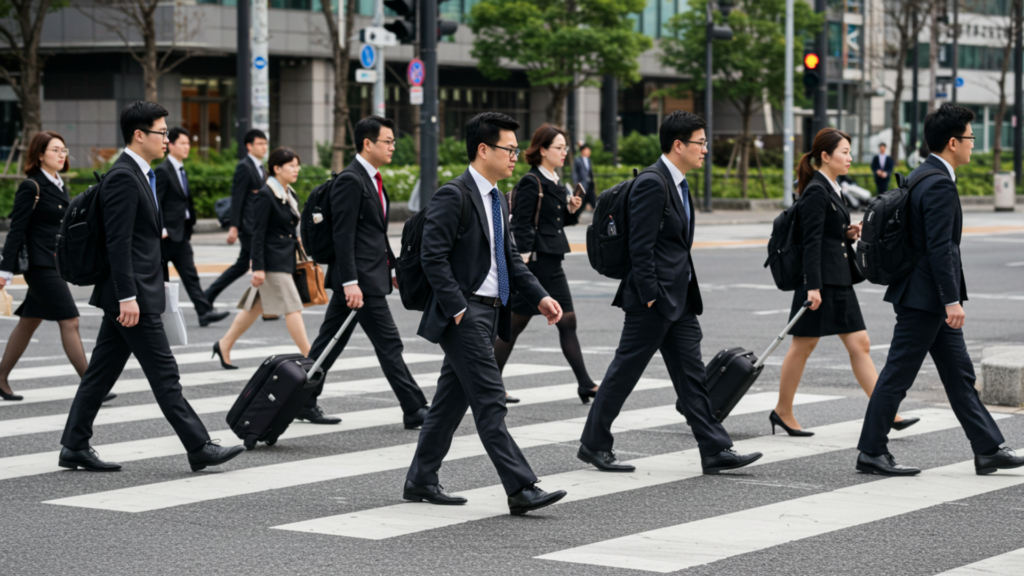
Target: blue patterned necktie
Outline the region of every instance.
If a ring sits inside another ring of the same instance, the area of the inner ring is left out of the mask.
[[[151,168],[148,173],[148,178],[152,194],[153,194],[155,205],[159,212],[159,201],[157,200],[156,187],[156,183],[155,174]]]
[[[180,170],[181,175],[181,179],[183,190],[187,198],[189,195],[189,186],[187,176],[184,167],[181,167]]]
[[[690,216],[689,193],[688,181],[684,178],[681,183],[680,186],[682,193],[682,199],[686,217],[686,224],[689,228]]]
[[[495,251],[495,257],[497,265],[499,296],[503,306],[507,304],[510,291],[509,282],[502,230],[502,212],[499,197],[500,192],[496,188],[491,191],[492,201],[491,200],[492,211],[493,232]]]

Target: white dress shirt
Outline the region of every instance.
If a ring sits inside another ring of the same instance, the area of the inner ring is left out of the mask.
[[[951,165],[943,158],[933,153],[931,156],[939,160],[945,167],[954,183],[955,183],[956,179],[955,171]],[[959,300],[954,302],[945,304],[946,307],[951,306],[959,304]]]
[[[830,184],[832,188],[836,193],[842,200],[842,190],[841,185],[837,182],[833,180],[823,173],[822,174]]]
[[[129,148],[125,147],[124,152],[128,157],[135,161],[148,180],[148,174],[152,169],[149,164],[144,159]],[[126,302],[136,300],[135,296],[130,297],[119,300],[119,302]],[[149,190],[151,194],[155,193],[151,190]]]
[[[183,167],[183,163],[173,156],[168,154],[168,159],[171,163],[173,167],[178,180],[182,190],[184,191],[186,187],[182,174]],[[186,219],[190,218],[190,214],[188,208],[186,207],[185,217]]]
[[[497,265],[495,254],[495,243],[493,229],[493,216],[491,191],[496,188],[496,183],[492,183],[470,166],[469,171],[482,198],[487,220],[486,228],[488,232],[491,262],[489,271],[482,284],[473,292],[477,295],[487,297],[499,297],[499,291]],[[465,312],[465,308],[454,315],[457,317]]]
[[[538,165],[538,169],[540,173],[548,179],[558,184],[559,179],[558,175],[548,170],[542,165]]]
[[[675,185],[676,191],[679,196],[682,203],[685,205],[689,202],[684,196],[682,190],[682,184],[685,179],[685,175],[664,155],[662,155],[661,160],[667,167],[671,175]],[[692,206],[690,208],[692,211]]]
[[[366,171],[372,181],[376,182],[376,176],[380,171],[358,153],[355,158]],[[344,282],[342,287],[358,284],[358,279]],[[395,269],[391,269],[391,276],[393,279],[396,275]],[[387,217],[385,211],[385,223]]]
[[[252,155],[247,153],[247,155],[254,164],[256,166],[258,174],[263,178],[267,177],[266,176],[263,170],[262,160]]]

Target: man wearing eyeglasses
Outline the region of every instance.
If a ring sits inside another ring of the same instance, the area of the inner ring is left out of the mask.
[[[386,299],[397,285],[394,274],[395,259],[387,236],[388,213],[390,204],[379,168],[391,162],[395,146],[394,123],[389,119],[371,116],[358,121],[353,130],[358,155],[333,181],[329,194],[331,222],[333,232],[335,259],[330,263],[325,284],[334,291],[323,322],[309,353],[310,358],[317,359],[352,312],[374,347],[382,369],[404,412],[403,423],[406,429],[419,429],[426,414],[427,401],[403,360],[403,345]],[[316,400],[322,391],[321,383],[297,417],[316,424],[339,424],[341,419],[325,416]],[[355,327],[353,321],[321,366],[328,371],[344,349]]]

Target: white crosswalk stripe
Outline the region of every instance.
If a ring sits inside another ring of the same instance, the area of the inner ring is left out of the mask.
[[[1020,574],[1024,569],[1024,547],[1007,553],[992,557],[967,565],[935,575],[936,576],[985,576],[1000,575],[1007,576]]]

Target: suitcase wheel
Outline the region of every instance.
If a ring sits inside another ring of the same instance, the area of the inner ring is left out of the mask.
[[[256,444],[256,438],[248,436],[243,440],[243,444],[246,450],[253,450]]]
[[[269,440],[266,440],[265,442],[267,446],[272,446],[276,444],[277,440],[278,439],[273,439]]]

